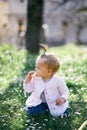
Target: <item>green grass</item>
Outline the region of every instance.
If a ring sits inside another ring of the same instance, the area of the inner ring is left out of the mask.
[[[59,75],[63,75],[69,88],[70,92],[69,102],[70,102],[69,108],[69,112],[70,114],[69,118],[55,118],[48,114],[43,114],[39,116],[33,117],[28,117],[24,109],[25,105],[25,102],[26,98],[24,97],[23,88],[23,81],[28,71],[33,70],[35,67],[35,60],[37,56],[38,55],[33,55],[26,52],[26,50],[21,50],[13,46],[7,45],[2,45],[0,48],[0,130],[77,130],[84,121],[87,120],[87,47],[85,46],[80,46],[70,45],[58,47],[54,47],[49,49],[49,52],[55,53],[58,57],[60,59],[61,65],[60,71],[56,73]],[[87,128],[84,128],[84,130],[87,130]]]

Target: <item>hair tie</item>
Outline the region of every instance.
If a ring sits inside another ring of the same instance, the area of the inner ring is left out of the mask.
[[[48,45],[46,44],[40,44],[41,48],[42,46],[43,51],[44,51],[42,55],[45,55],[45,53],[48,49]]]

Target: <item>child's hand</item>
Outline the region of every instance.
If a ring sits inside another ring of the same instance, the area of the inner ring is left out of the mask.
[[[30,71],[27,75],[25,81],[25,83],[29,83],[31,80],[35,72],[36,71]]]
[[[60,106],[61,105],[65,102],[66,102],[66,99],[62,98],[60,98],[56,100],[56,105]]]

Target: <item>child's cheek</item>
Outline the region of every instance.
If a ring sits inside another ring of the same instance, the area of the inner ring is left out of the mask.
[[[39,71],[37,71],[36,75],[39,76]]]

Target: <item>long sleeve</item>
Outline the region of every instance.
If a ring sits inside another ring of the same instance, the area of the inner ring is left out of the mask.
[[[67,100],[69,96],[69,91],[67,86],[63,78],[60,78],[59,84],[59,88],[58,88],[61,95],[61,97],[65,98]]]
[[[45,88],[45,87],[44,83],[42,79],[38,77],[35,77],[29,84],[25,84],[25,82],[23,86],[25,91],[28,92],[32,92],[30,96],[27,98],[26,103],[25,103],[27,107],[31,107],[39,105],[42,101],[42,99],[40,97]]]
[[[32,92],[34,88],[33,86],[33,82],[31,82],[27,84],[26,85],[24,81],[23,86],[23,88],[25,92]]]
[[[68,107],[68,103],[69,91],[67,86],[63,78],[64,77],[61,77],[53,76],[52,79],[49,80],[49,82],[45,83],[46,88],[45,91],[45,96],[47,104],[49,108],[50,112],[52,116],[59,116],[64,113],[64,112]],[[56,101],[59,97],[60,99],[62,97],[66,99],[66,103],[65,101],[62,105],[58,106],[56,103]]]

